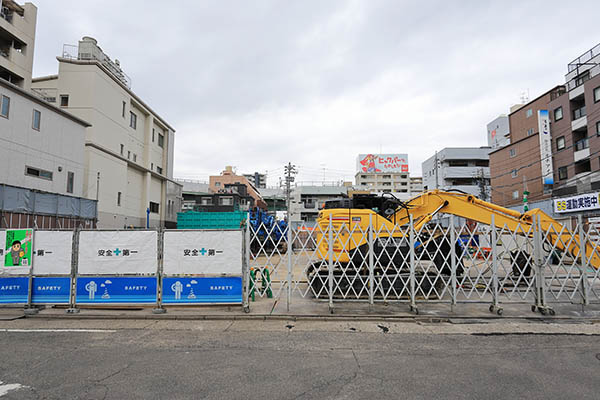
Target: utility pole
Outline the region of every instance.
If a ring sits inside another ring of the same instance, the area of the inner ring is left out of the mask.
[[[294,165],[290,162],[284,167],[285,171],[285,192],[286,196],[287,214],[288,225],[290,224],[291,220],[290,208],[291,204],[291,183],[295,180],[294,176],[297,172]]]
[[[477,175],[477,179],[479,187],[479,193],[480,191],[479,197],[481,200],[486,201],[488,200],[488,197],[486,189],[485,172],[483,168],[479,168]]]
[[[527,212],[529,209],[528,198],[529,192],[527,186],[527,182],[525,174],[523,177],[523,202],[524,212]]]

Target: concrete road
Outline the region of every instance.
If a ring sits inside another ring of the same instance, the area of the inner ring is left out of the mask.
[[[351,399],[444,398],[485,399],[539,399],[558,398],[597,399],[600,392],[600,326],[592,324],[564,324],[505,322],[494,324],[422,324],[397,322],[237,321],[54,320],[34,319],[0,321],[0,397],[8,399]]]

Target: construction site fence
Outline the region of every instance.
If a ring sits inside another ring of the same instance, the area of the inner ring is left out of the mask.
[[[157,312],[164,312],[164,305],[225,304],[242,304],[243,280],[246,268],[245,235],[242,230],[39,230],[0,230],[0,258],[3,262],[0,275],[0,304],[20,304],[33,311],[38,305],[61,305],[71,312],[76,312],[80,306],[113,306],[118,305],[153,306]]]
[[[249,285],[246,302],[266,297],[285,300],[288,311],[293,311],[294,299],[307,298],[328,303],[330,311],[348,302],[389,303],[404,303],[416,313],[423,303],[445,303],[452,306],[469,303],[480,303],[501,316],[504,304],[521,304],[543,314],[555,314],[553,304],[578,304],[600,308],[600,270],[597,262],[600,258],[599,234],[592,225],[585,225],[580,218],[568,228],[557,223],[544,231],[539,220],[509,228],[496,226],[492,217],[491,225],[479,224],[452,216],[444,224],[433,221],[417,229],[412,219],[408,225],[389,228],[375,221],[378,215],[372,215],[368,224],[353,223],[349,218],[332,218],[324,223],[292,226],[280,235],[251,227],[247,229]],[[588,250],[579,252],[580,247]]]

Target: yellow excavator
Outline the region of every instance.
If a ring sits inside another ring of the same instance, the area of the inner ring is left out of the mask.
[[[368,257],[368,227],[372,224],[374,254],[380,271],[390,271],[390,267],[398,271],[408,271],[408,252],[410,251],[407,226],[412,216],[414,232],[419,232],[438,214],[453,215],[488,225],[494,224],[497,228],[519,233],[531,237],[533,224],[538,223],[540,231],[544,232],[545,242],[551,244],[553,249],[569,254],[574,259],[580,257],[579,237],[570,232],[554,219],[539,209],[533,209],[523,213],[484,201],[473,195],[457,191],[432,190],[406,201],[401,201],[391,194],[377,195],[362,195],[327,202],[318,215],[316,239],[318,260],[308,272],[313,292],[317,296],[321,293],[330,259],[334,261],[335,275],[347,277],[352,274],[364,275]],[[450,245],[456,246],[457,262],[456,275],[462,275],[463,267],[461,256],[463,250],[458,243],[451,244],[448,235],[438,233],[425,240],[419,235],[420,242],[416,243],[421,250],[426,249],[428,254],[433,254],[432,260],[440,274],[450,274],[449,259]],[[513,254],[513,273],[531,274],[531,256],[524,251],[518,250]],[[592,268],[600,269],[600,252],[593,243],[586,242],[585,249],[586,260]],[[330,253],[329,242],[334,244]],[[396,249],[383,250],[387,246]],[[314,279],[317,274],[322,279]],[[519,264],[519,268],[515,268],[514,264]]]

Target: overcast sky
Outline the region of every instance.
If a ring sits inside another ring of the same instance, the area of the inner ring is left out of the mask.
[[[119,59],[125,72],[132,78],[132,90],[176,129],[175,176],[202,180],[221,171],[226,164],[236,166],[239,172],[268,171],[269,184],[275,184],[288,160],[299,166],[299,180],[333,180],[353,178],[357,154],[366,152],[409,153],[410,175],[421,176],[421,162],[443,147],[486,145],[486,124],[520,100],[521,94],[528,91],[531,100],[554,85],[564,83],[567,63],[600,42],[600,1],[579,1],[576,7],[565,1],[402,1],[398,0],[330,1],[280,1],[33,0],[38,7],[34,76],[57,73],[56,56],[62,52],[62,44],[75,44],[84,35],[94,36],[109,57]]]

